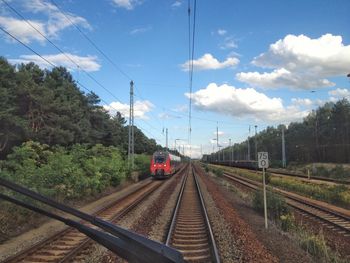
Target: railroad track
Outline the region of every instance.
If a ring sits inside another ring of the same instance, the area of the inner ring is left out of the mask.
[[[350,237],[350,217],[337,211],[332,210],[327,204],[323,205],[318,201],[311,200],[308,198],[292,193],[285,191],[275,187],[270,187],[273,191],[285,197],[287,204],[296,209],[302,213],[312,218],[316,219],[320,221],[327,227],[347,237]],[[239,183],[239,184],[254,190],[258,190],[262,187],[261,183],[236,175],[228,173],[224,173],[223,176],[229,180]]]
[[[220,260],[213,235],[200,189],[196,176],[192,167],[190,167],[186,176],[184,176],[176,207],[175,207],[172,220],[165,245],[171,246],[179,250],[183,255],[185,260],[191,262],[220,262]]]
[[[326,183],[339,184],[350,185],[350,181],[349,180],[345,180],[315,176],[310,176],[310,179],[307,175],[285,171],[281,171],[277,169],[271,168],[269,168],[269,173],[276,176],[283,177],[299,178],[302,180],[307,181],[311,180],[315,182],[319,181],[319,183]],[[247,168],[236,166],[227,165],[221,164],[214,164],[217,165],[228,167],[232,167],[238,169],[248,170],[250,171],[254,171],[257,169],[251,168]],[[262,173],[262,172],[258,170],[258,173]]]
[[[84,258],[88,252],[88,249],[94,242],[76,229],[68,227],[63,230],[25,250],[3,261],[3,263],[32,262],[84,262]],[[148,196],[156,190],[162,183],[162,181],[151,181],[151,180],[134,191],[114,202],[104,207],[95,213],[94,215],[104,220],[112,222],[116,222],[140,203]],[[86,223],[87,226],[95,228],[95,227],[88,223]]]

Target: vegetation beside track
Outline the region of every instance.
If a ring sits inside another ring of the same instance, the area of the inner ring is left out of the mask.
[[[284,129],[285,141],[285,146],[288,163],[292,162],[301,163],[320,163],[329,162],[341,164],[345,164],[350,162],[350,134],[349,130],[350,118],[350,101],[346,97],[335,102],[328,102],[309,113],[301,122],[291,122],[288,126],[281,124],[276,127],[269,126],[265,129],[253,136],[248,137],[251,146],[257,144],[257,152],[263,151],[269,153],[269,158],[271,167],[282,167],[282,163],[281,159],[282,153],[281,141],[282,133]],[[233,152],[235,157],[233,159],[240,160],[247,159],[248,145],[247,141],[244,141],[222,149],[218,152],[212,154],[225,155],[225,160],[229,160]],[[250,151],[250,156],[249,160],[255,160],[255,151]]]
[[[48,147],[50,146],[31,141],[14,148],[12,153],[8,155],[6,160],[0,161],[0,176],[36,191],[61,202],[74,202],[78,200],[89,199],[89,200],[110,188],[118,186],[122,180],[127,179],[130,173],[127,162],[123,156],[120,149],[112,146],[106,147],[100,144],[90,147],[86,145],[76,144],[68,149],[60,146]],[[32,212],[4,201],[0,201],[1,208],[0,225],[0,235],[5,239],[14,232],[19,225],[23,226],[28,223],[33,222],[40,216]],[[147,156],[141,155],[136,158],[137,168],[143,171],[149,163]],[[15,196],[26,201],[32,201],[22,196]],[[2,189],[2,192],[12,195],[11,191]]]
[[[342,207],[349,209],[350,207],[350,195],[349,186],[341,185],[317,184],[310,182],[301,181],[297,179],[282,177],[284,178],[269,176],[267,172],[268,177],[269,185],[273,186],[305,196],[314,199],[322,201]],[[258,182],[262,182],[262,176],[251,171],[229,167],[222,167],[218,168],[210,164],[209,169],[213,169],[215,170],[220,169],[228,172],[232,172]]]
[[[311,255],[315,260],[315,262],[323,262],[346,263],[348,259],[344,259],[339,253],[339,252],[333,249],[327,243],[324,234],[321,232],[316,233],[309,230],[303,223],[296,220],[291,210],[283,197],[275,193],[268,191],[267,195],[268,217],[276,226],[284,232],[300,246],[304,250]],[[263,205],[263,193],[260,191],[249,193],[244,192],[235,186],[224,181],[221,181],[222,185],[236,195],[250,204],[254,210],[256,210],[262,217],[264,212]],[[215,176],[221,178],[220,174],[222,174],[224,169],[205,165],[206,171],[212,171]],[[221,173],[217,171],[221,169]]]

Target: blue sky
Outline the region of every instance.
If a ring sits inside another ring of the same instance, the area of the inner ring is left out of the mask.
[[[216,126],[218,122],[220,145],[227,146],[230,138],[234,142],[239,142],[247,138],[249,125],[258,125],[258,132],[269,125],[299,121],[310,111],[327,102],[350,96],[350,85],[346,75],[350,70],[350,2],[346,0],[270,1],[208,1],[197,1],[193,86],[192,156],[198,156],[202,144],[202,153],[208,153],[216,143],[212,139],[216,137]],[[52,0],[5,0],[9,5],[22,15],[37,29],[64,51],[64,56],[3,2],[0,0],[0,26],[55,64],[69,67],[75,79],[99,95],[107,103],[101,102],[112,114],[116,109],[128,115],[129,87],[130,77],[135,83],[135,100],[136,124],[142,128],[145,134],[156,139],[158,143],[165,144],[164,128],[169,129],[169,145],[173,148],[175,139],[179,139],[176,145],[185,145],[185,150],[188,155],[188,96],[189,89],[187,65],[188,61],[188,30],[187,1],[121,0],[104,0],[98,1]],[[44,68],[49,66],[20,44],[2,33],[0,44],[0,54],[13,63],[34,61]],[[113,65],[83,37],[71,22],[87,36],[113,61]],[[91,75],[109,91],[105,90],[89,78],[85,72]],[[72,60],[81,67],[72,64]]]

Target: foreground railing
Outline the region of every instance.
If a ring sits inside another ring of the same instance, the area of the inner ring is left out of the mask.
[[[57,202],[7,180],[0,178],[0,185],[1,185],[15,192],[22,194],[68,214],[73,215],[94,225],[107,232],[103,232],[92,228],[70,219],[66,218],[11,197],[0,193],[0,198],[4,200],[26,208],[46,216],[62,222],[69,226],[74,228],[83,233],[95,241],[112,251],[119,256],[131,262],[184,262],[183,258],[180,252],[161,243],[154,241],[96,217],[82,212],[78,210]]]

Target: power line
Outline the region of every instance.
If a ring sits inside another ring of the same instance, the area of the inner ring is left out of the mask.
[[[52,4],[54,4],[58,9],[65,17],[70,23],[71,25],[75,27],[86,40],[105,58],[118,70],[121,74],[129,80],[132,80],[132,78],[115,63],[110,57],[106,55],[106,53],[101,50],[85,33],[81,30],[79,26],[74,23],[67,15],[57,4],[54,0],[51,0]]]
[[[59,47],[54,43],[46,36],[39,30],[34,26],[33,26],[31,22],[30,22],[20,13],[14,8],[6,1],[4,0],[0,0],[4,3],[15,13],[20,17],[31,27],[38,33],[43,37],[51,44],[62,54],[74,64],[79,68],[91,79],[102,88],[118,101],[122,101],[112,93],[98,81],[89,73],[85,70],[76,62],[69,56]],[[45,61],[47,61],[46,58]],[[50,65],[52,65],[51,62]]]
[[[196,0],[194,0],[193,16],[192,31],[192,40],[191,37],[191,0],[188,0],[188,38],[189,46],[188,50],[189,60],[189,91],[189,114],[188,119],[189,117],[188,126],[189,124],[188,135],[188,140],[190,149],[189,154],[191,159],[191,143],[192,123],[192,97],[193,77],[194,57],[195,43],[195,39],[196,17],[196,10],[197,6],[196,4]]]
[[[1,30],[15,40],[21,44],[32,52],[37,55],[46,62],[52,66],[55,67],[57,66],[55,65],[51,62],[42,56],[37,52],[23,42],[6,30],[2,27],[0,25],[0,30]]]
[[[37,55],[43,60],[49,64],[54,67],[56,67],[56,65],[50,61],[45,58],[40,54],[36,51],[24,43],[16,37],[6,30],[0,26],[0,30],[1,30],[19,43],[35,54]],[[89,92],[93,92],[92,90],[88,89],[85,85],[78,81],[77,82],[77,83],[80,87]],[[150,135],[152,136],[159,141],[162,141],[151,133],[152,132],[147,131]],[[113,109],[117,112],[119,112],[119,110],[110,105],[108,106]],[[107,105],[109,104],[103,99],[101,98],[99,99]],[[144,128],[140,127],[137,127],[141,130],[145,132],[146,132],[146,130]],[[120,114],[124,117],[126,117],[121,111]]]

